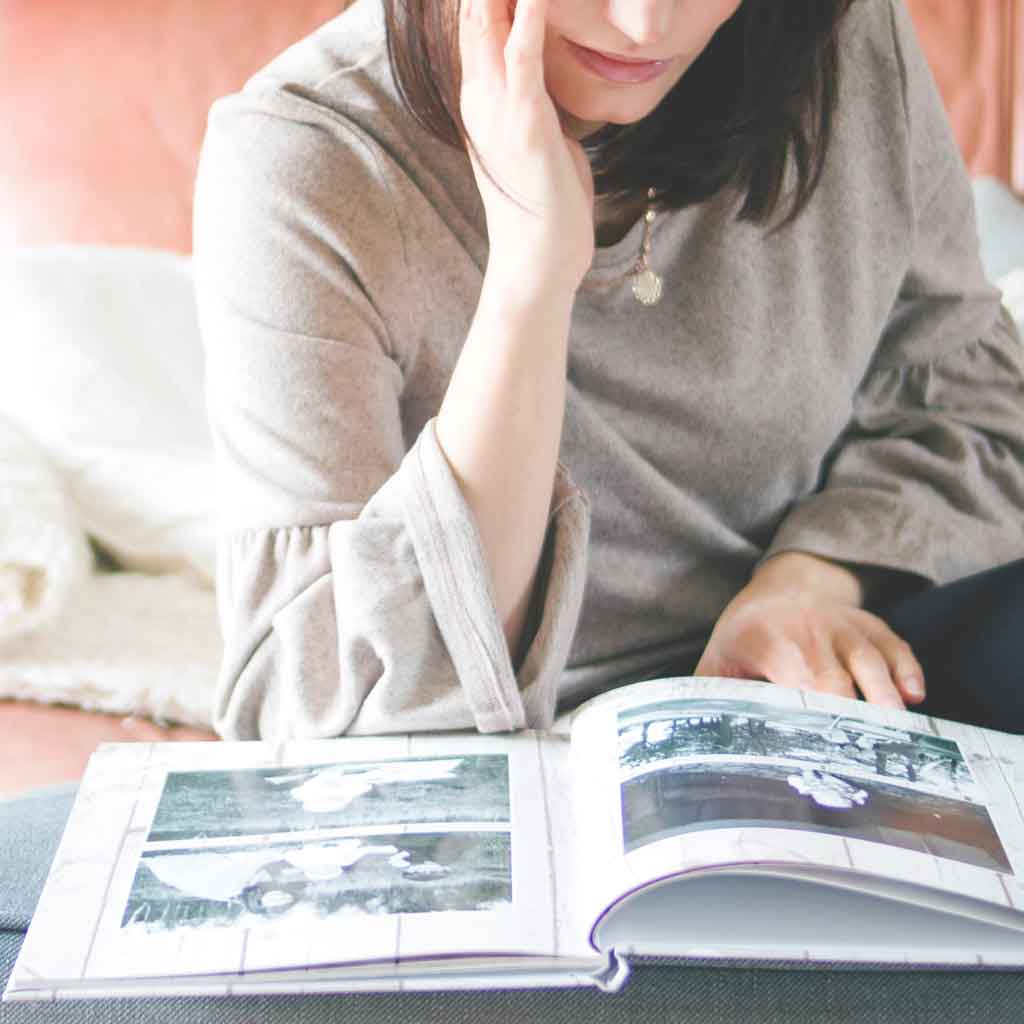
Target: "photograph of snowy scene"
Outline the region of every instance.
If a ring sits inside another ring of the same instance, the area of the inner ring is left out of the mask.
[[[282,917],[416,913],[489,909],[511,900],[509,758],[503,754],[311,765],[285,768],[169,773],[134,876],[121,925],[163,929],[242,923],[243,927]]]
[[[411,823],[509,822],[508,761],[506,755],[473,755],[450,758],[411,759],[368,763],[352,763],[255,770],[169,773],[148,838],[151,843],[217,836],[248,836],[326,828],[391,825]]]
[[[510,836],[507,831],[428,832],[360,835],[303,843],[255,844],[249,841],[224,841],[181,849],[147,851],[142,857],[122,919],[122,927],[164,931],[185,927],[257,926],[271,919],[312,917],[410,914],[427,912],[488,910],[512,902]]]
[[[725,826],[805,829],[875,841],[1009,873],[1009,861],[956,742],[932,735],[882,726],[854,718],[801,709],[772,709],[738,699],[664,701],[623,712],[617,717],[624,842],[627,851],[682,832]]]

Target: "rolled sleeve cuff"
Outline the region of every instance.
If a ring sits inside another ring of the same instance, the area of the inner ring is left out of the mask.
[[[549,521],[550,567],[546,577],[537,579],[542,616],[517,678],[495,604],[482,544],[472,515],[439,444],[433,420],[428,423],[410,454],[403,512],[431,605],[478,730],[485,732],[547,727],[553,719],[559,678],[565,664],[580,612],[585,578],[589,505],[562,465],[557,468]]]

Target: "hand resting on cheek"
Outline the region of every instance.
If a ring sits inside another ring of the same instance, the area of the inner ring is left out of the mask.
[[[499,268],[520,285],[544,287],[561,282],[574,291],[588,270],[594,252],[593,177],[581,145],[563,133],[557,110],[545,87],[543,60],[548,0],[463,0],[460,14],[459,43],[462,71],[460,106],[476,181],[485,207],[490,248],[489,273]]]

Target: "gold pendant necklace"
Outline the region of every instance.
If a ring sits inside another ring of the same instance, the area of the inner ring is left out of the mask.
[[[656,188],[648,188],[648,205],[644,215],[644,231],[640,254],[631,276],[633,295],[638,302],[646,306],[656,305],[661,300],[664,289],[663,278],[650,267],[649,260],[651,249],[651,232],[657,213],[653,204],[656,197]]]

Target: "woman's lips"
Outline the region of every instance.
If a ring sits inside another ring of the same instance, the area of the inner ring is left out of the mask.
[[[577,58],[587,69],[607,81],[618,83],[635,84],[647,82],[657,77],[667,69],[669,62],[665,60],[631,60],[612,56],[586,48],[567,40],[570,48]]]

